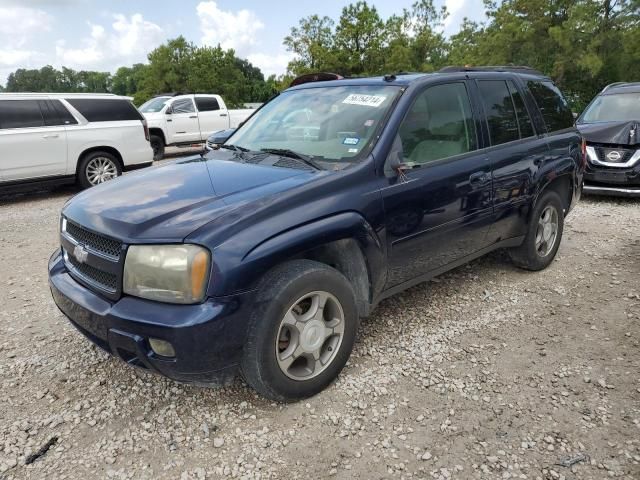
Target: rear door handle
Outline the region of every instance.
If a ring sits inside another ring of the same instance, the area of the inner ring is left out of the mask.
[[[491,177],[489,173],[485,172],[476,172],[470,175],[469,180],[470,185],[474,187],[478,187],[482,186],[486,184],[490,181]]]
[[[195,115],[193,116],[189,116],[189,118],[194,119],[199,118]]]
[[[218,116],[225,117],[229,115],[226,113],[222,113]]]
[[[52,138],[59,138],[59,135],[57,134],[46,134],[48,135],[44,135],[43,138],[47,139]]]

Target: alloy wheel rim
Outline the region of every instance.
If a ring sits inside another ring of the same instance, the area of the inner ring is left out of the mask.
[[[543,211],[539,219],[536,234],[535,245],[537,254],[541,257],[545,257],[550,254],[554,247],[556,242],[558,231],[559,222],[557,209],[553,205],[548,205]]]
[[[315,377],[327,369],[335,359],[344,337],[344,327],[345,323],[344,312],[340,303],[334,295],[324,291],[314,291],[304,295],[294,302],[288,310],[281,321],[275,341],[275,352],[278,365],[283,373],[288,377],[294,380],[301,381],[308,380]]]
[[[88,164],[86,170],[86,175],[89,182],[93,185],[101,184],[118,176],[117,168],[113,160],[105,157],[94,157]]]

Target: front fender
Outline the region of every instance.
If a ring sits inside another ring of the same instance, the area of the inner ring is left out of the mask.
[[[213,251],[214,260],[213,279],[210,288],[209,296],[224,296],[240,292],[254,290],[265,273],[274,267],[288,260],[299,257],[305,252],[327,243],[350,238],[356,240],[361,249],[365,259],[374,295],[381,290],[386,278],[386,256],[383,242],[363,216],[352,211],[340,213],[313,221],[290,229],[257,243],[245,253],[234,251],[234,246],[245,242],[228,241]]]

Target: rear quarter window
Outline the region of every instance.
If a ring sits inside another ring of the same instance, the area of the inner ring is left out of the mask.
[[[570,107],[560,91],[551,81],[529,81],[527,85],[535,100],[535,101],[541,112],[548,132],[551,132],[572,127],[574,122],[573,116]]]
[[[142,116],[129,100],[117,99],[66,98],[65,100],[90,122],[122,121],[127,120],[143,120]]]

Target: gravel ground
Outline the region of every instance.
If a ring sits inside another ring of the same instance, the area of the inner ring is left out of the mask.
[[[58,212],[73,190],[0,199],[0,333],[0,479],[117,478],[154,479],[277,478],[405,478],[640,479],[640,201],[585,199],[570,216],[557,260],[543,273],[527,273],[514,268],[501,251],[384,301],[371,318],[363,320],[353,356],[337,382],[316,398],[284,406],[261,399],[240,381],[222,390],[182,385],[129,367],[98,350],[73,329],[52,302],[47,284],[46,262],[57,245]]]

